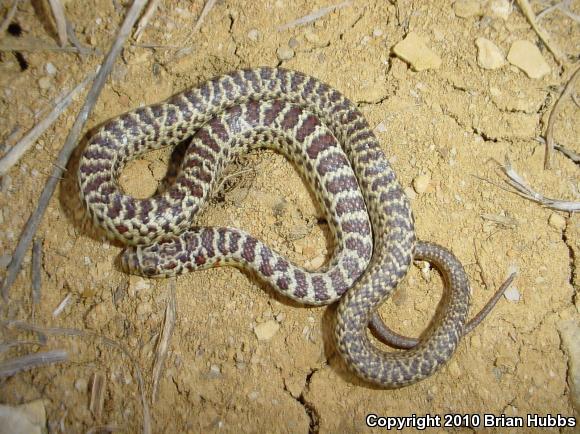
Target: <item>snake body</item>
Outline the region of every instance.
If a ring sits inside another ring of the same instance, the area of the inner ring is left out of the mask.
[[[313,142],[293,139],[310,117],[306,111],[318,119],[321,130],[326,129],[340,144],[360,186],[372,228],[372,257],[366,269],[358,261],[353,273],[345,272],[345,258],[351,258],[358,247],[346,247],[344,225],[353,218],[360,224],[350,232],[364,256],[370,252],[362,235],[365,225],[359,218],[360,206],[354,207],[343,221],[337,217],[338,197],[329,198],[324,190],[317,191],[336,228],[335,237],[343,236],[342,252],[328,266],[346,276],[363,273],[340,300],[335,330],[338,350],[348,365],[363,379],[384,387],[399,387],[416,382],[430,375],[452,355],[462,334],[469,305],[469,286],[463,269],[450,252],[437,245],[415,242],[414,226],[409,204],[373,132],[356,106],[339,92],[315,78],[290,70],[267,67],[237,71],[215,78],[198,87],[176,95],[161,103],[131,111],[108,122],[90,138],[79,164],[79,185],[82,198],[93,220],[113,237],[135,247],[124,255],[125,267],[141,267],[143,274],[163,274],[180,263],[186,268],[194,262],[207,259],[208,250],[198,250],[187,258],[185,253],[193,251],[194,240],[188,243],[186,233],[199,242],[211,235],[212,253],[217,254],[220,242],[231,241],[231,232],[220,235],[217,229],[199,229],[187,232],[193,217],[199,210],[212,185],[210,170],[228,160],[210,143],[199,147],[190,169],[183,166],[174,185],[163,194],[147,199],[136,199],[122,193],[115,180],[127,160],[150,150],[175,145],[196,134],[197,129],[239,107],[247,111],[254,101],[271,103],[260,108],[263,113],[276,104],[302,113],[292,128],[279,116],[279,127],[269,126],[264,138],[269,139],[282,150],[284,141],[304,148],[307,156]],[[435,325],[414,349],[404,352],[389,353],[375,348],[368,339],[366,329],[370,319],[378,307],[393,291],[406,273],[413,256],[432,261],[443,271],[452,293]],[[306,290],[291,289],[285,293],[301,301],[313,304],[330,303],[347,289],[329,278],[323,291],[316,291],[314,280],[308,280]],[[261,135],[251,130],[261,127],[256,123],[237,136],[241,147],[250,146]],[[248,256],[242,266],[259,269],[265,257],[249,244],[253,254]],[[155,247],[172,245],[168,253],[179,253],[172,259],[159,262]],[[306,168],[305,175],[319,170],[319,161],[297,158]],[[243,256],[245,242],[237,242],[221,253]],[[336,176],[345,166],[328,165],[331,176]],[[225,136],[209,134],[215,144],[221,146]],[[267,263],[275,266],[281,258],[269,259]],[[325,175],[311,175],[321,183]],[[280,136],[269,134],[278,127]],[[238,232],[246,240],[250,239],[247,234]]]

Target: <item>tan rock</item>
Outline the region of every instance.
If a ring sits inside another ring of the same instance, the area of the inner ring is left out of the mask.
[[[273,337],[279,330],[280,326],[276,320],[270,320],[263,323],[259,324],[254,327],[254,332],[259,342],[260,341],[268,341],[273,338]]]
[[[537,46],[526,40],[518,40],[513,43],[508,53],[507,60],[513,65],[520,69],[531,78],[538,79],[549,73],[551,71],[549,66],[543,57]]]
[[[462,18],[466,18],[474,16],[478,16],[482,15],[483,9],[483,2],[478,0],[457,0],[453,6],[455,15]]]
[[[396,55],[411,65],[414,70],[419,71],[430,69],[436,69],[440,67],[441,63],[441,58],[429,48],[428,48],[423,39],[415,31],[408,34],[406,38],[394,46],[393,50]]]
[[[477,58],[478,64],[481,68],[488,69],[496,69],[502,67],[505,63],[505,59],[504,55],[498,47],[491,41],[485,38],[481,37],[476,39],[476,45],[478,49],[478,54]]]

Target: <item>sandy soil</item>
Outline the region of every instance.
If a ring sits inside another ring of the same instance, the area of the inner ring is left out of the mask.
[[[204,2],[168,0],[161,7],[139,43],[166,46],[154,49],[135,46],[125,49],[88,122],[91,128],[128,109],[158,101],[219,74],[242,67],[279,64],[311,74],[331,84],[357,103],[374,128],[402,183],[411,194],[418,236],[447,246],[463,261],[473,285],[473,313],[480,308],[512,270],[518,270],[516,301],[502,300],[480,328],[463,340],[451,362],[427,381],[399,390],[378,390],[357,380],[337,359],[330,332],[334,308],[305,308],[284,300],[237,269],[221,268],[176,278],[177,320],[159,390],[151,409],[154,432],[366,432],[365,417],[369,412],[385,415],[490,413],[523,416],[529,413],[575,415],[567,382],[568,357],[560,342],[559,323],[578,317],[579,217],[555,213],[507,191],[498,164],[507,157],[529,182],[548,196],[579,200],[578,167],[561,155],[554,154],[554,170],[543,171],[544,147],[535,139],[544,131],[549,112],[574,68],[568,63],[561,70],[544,47],[541,52],[553,71],[541,79],[531,79],[512,65],[488,72],[477,65],[475,39],[481,35],[495,42],[505,54],[518,38],[540,44],[537,37],[517,8],[506,20],[488,15],[460,19],[448,1],[357,2],[306,26],[278,32],[276,27],[329,4],[322,1],[219,1],[197,35],[191,32]],[[75,217],[79,205],[70,169],[47,211],[38,235],[43,238],[42,299],[31,314],[29,257],[1,313],[4,318],[31,321],[43,326],[92,329],[127,346],[143,373],[149,400],[156,341],[162,328],[170,281],[129,277],[116,269],[115,259],[122,248],[94,236]],[[67,348],[71,362],[25,372],[1,381],[0,403],[17,404],[44,397],[51,432],[83,432],[97,425],[110,425],[128,433],[140,430],[142,412],[133,366],[120,352],[93,338],[50,338],[44,349]],[[328,228],[319,222],[320,212],[295,169],[280,155],[261,151],[242,158],[231,170],[232,175],[199,219],[200,224],[240,226],[299,263],[314,267],[330,254]],[[61,91],[72,87],[100,62],[101,57],[42,50],[22,53],[26,69],[10,51],[0,56],[0,137],[7,138],[15,125],[28,129]],[[81,105],[80,97],[2,181],[0,200],[0,249],[4,268]],[[415,266],[393,300],[380,309],[383,316],[397,331],[417,335],[427,326],[442,292],[442,283],[435,273],[429,283]],[[106,52],[123,15],[107,0],[88,2],[66,1],[66,12],[83,44]],[[129,164],[120,181],[129,193],[142,197],[152,194],[166,171],[170,151],[157,151]],[[19,38],[6,36],[0,43],[57,44],[53,26],[43,9],[22,1],[15,19],[24,31]],[[392,47],[410,31],[417,31],[443,60],[439,69],[416,72],[392,54]],[[580,38],[578,23],[555,10],[540,21],[563,51],[577,56]],[[580,110],[570,99],[556,121],[556,141],[578,152]],[[92,379],[96,372],[106,376],[103,414],[94,416],[88,407]],[[259,323],[279,324],[279,329],[269,341],[258,341],[254,330]],[[413,194],[412,183],[418,175],[428,175],[431,181],[425,193]],[[33,336],[4,329],[5,340],[32,340]],[[292,46],[293,58],[280,62],[276,50]],[[33,346],[11,349],[3,358],[27,354]],[[70,293],[72,302],[55,318],[53,312]],[[580,2],[573,1],[571,10],[580,13]],[[536,12],[545,7],[534,1]],[[48,62],[57,72],[47,73]]]

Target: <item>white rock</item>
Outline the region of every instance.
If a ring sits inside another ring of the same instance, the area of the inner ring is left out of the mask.
[[[39,399],[34,401],[17,406],[0,405],[0,433],[21,434],[41,434],[46,427],[46,413],[43,399]]]
[[[394,53],[400,58],[410,64],[415,71],[420,71],[428,69],[436,69],[440,67],[441,63],[441,59],[438,55],[428,48],[423,39],[416,32],[410,32],[405,39],[396,44],[393,48]]]
[[[283,61],[292,59],[293,58],[295,54],[294,50],[289,47],[284,46],[277,49],[277,56],[279,60]]]
[[[45,66],[45,67],[47,74],[52,75],[56,74],[57,70],[55,66],[50,62],[48,62]]]
[[[504,55],[498,47],[491,41],[485,38],[481,37],[476,39],[476,45],[478,49],[478,56],[477,58],[479,67],[486,69],[494,69],[502,67],[505,63],[505,59]]]
[[[259,324],[254,327],[254,332],[259,342],[260,341],[268,341],[273,338],[274,335],[279,331],[280,325],[274,320],[270,320],[263,323]]]
[[[431,180],[430,176],[426,174],[416,176],[413,181],[413,186],[416,192],[419,194],[425,193],[429,187]]]
[[[518,40],[513,43],[508,53],[507,60],[513,65],[519,68],[531,78],[538,79],[549,73],[551,71],[549,66],[543,57],[536,45],[526,40]]]
[[[518,302],[521,298],[519,290],[515,287],[514,286],[510,286],[504,293],[504,297],[509,301],[514,302]]]

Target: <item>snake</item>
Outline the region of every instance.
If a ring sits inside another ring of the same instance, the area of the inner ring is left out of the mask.
[[[363,380],[384,388],[398,388],[421,381],[436,372],[454,353],[465,329],[470,300],[469,280],[461,264],[450,251],[439,245],[416,240],[410,204],[374,133],[357,106],[337,90],[317,78],[299,72],[281,68],[262,67],[235,71],[214,78],[159,103],[134,109],[106,122],[89,138],[79,161],[78,181],[81,198],[92,221],[110,237],[128,246],[121,255],[121,265],[125,271],[150,277],[176,275],[182,272],[224,265],[232,265],[253,271],[279,292],[304,304],[325,305],[339,300],[334,330],[337,351],[351,370]],[[246,232],[235,228],[191,227],[195,216],[202,208],[224,168],[235,156],[257,147],[269,147],[280,152],[293,162],[313,189],[317,200],[322,206],[337,246],[332,257],[325,266],[313,272],[297,266]],[[376,346],[366,333],[369,323],[382,324],[376,310],[393,292],[406,274],[413,258],[429,261],[440,271],[449,294],[431,327],[408,351],[387,351]],[[152,150],[180,144],[186,140],[191,140],[175,180],[166,190],[146,199],[138,199],[124,193],[117,181],[123,167],[132,159]]]

